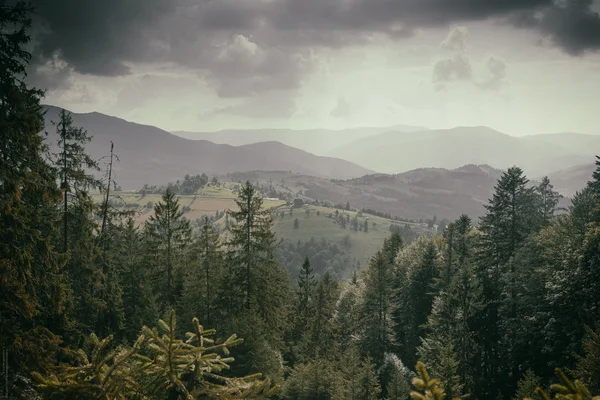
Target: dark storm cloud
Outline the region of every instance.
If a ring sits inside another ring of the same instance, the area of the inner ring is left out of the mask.
[[[130,74],[130,65],[142,62],[168,62],[195,69],[223,96],[238,97],[273,90],[287,90],[297,88],[306,74],[314,65],[313,49],[321,47],[337,48],[373,40],[373,35],[380,34],[393,38],[410,36],[417,28],[447,26],[455,22],[484,20],[491,18],[501,19],[516,26],[535,30],[572,55],[600,48],[600,18],[591,8],[591,0],[501,0],[127,0],[34,0],[38,15],[36,22],[37,55],[43,64],[58,57],[68,64],[68,68],[80,73],[107,76]]]
[[[127,1],[115,0],[92,1],[86,0],[33,0],[38,17],[35,21],[35,39],[39,42],[38,51],[40,56],[50,59],[56,52],[60,52],[61,57],[78,72],[104,76],[124,75],[129,73],[129,68],[125,62],[141,60],[152,56],[150,38],[147,34],[151,27],[172,11],[172,3],[161,0],[131,0]]]
[[[600,50],[600,15],[592,9],[593,0],[569,0],[567,1],[558,1],[554,6],[547,9],[542,13],[527,12],[519,15],[515,21],[517,26],[534,29],[549,37],[553,44],[563,49],[568,53],[574,55],[579,55],[587,51]]]

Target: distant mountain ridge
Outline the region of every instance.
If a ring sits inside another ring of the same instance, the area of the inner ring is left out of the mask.
[[[322,157],[276,142],[260,143],[237,147],[223,144],[217,144],[204,140],[188,140],[152,126],[138,124],[114,117],[94,112],[85,114],[72,113],[74,124],[83,127],[94,139],[86,147],[91,156],[97,159],[108,154],[111,140],[115,145],[115,151],[121,160],[115,167],[117,182],[124,188],[138,188],[145,184],[162,184],[179,179],[188,174],[221,174],[239,171],[268,170],[291,171],[295,173],[306,174],[327,178],[339,178],[346,179],[363,175],[373,172],[351,162],[330,157]],[[54,128],[50,122],[58,120],[59,108],[47,106],[45,117],[50,147],[55,146],[57,137]]]
[[[530,176],[540,176],[556,170],[572,167],[590,162],[596,153],[600,152],[600,135],[590,135],[566,133],[560,134],[545,134],[520,137],[513,137],[487,127],[462,127],[414,132],[390,131],[366,138],[362,138],[333,150],[328,155],[356,162],[360,160],[363,166],[380,172],[396,173],[424,167],[457,168],[465,164],[488,164],[494,168],[503,169],[516,165],[520,167]]]
[[[326,155],[337,147],[347,144],[359,139],[368,137],[392,130],[405,132],[422,131],[428,129],[423,127],[403,125],[384,127],[367,127],[335,130],[325,129],[307,129],[303,130],[281,129],[231,129],[212,132],[172,131],[172,133],[181,137],[196,140],[208,140],[215,143],[232,145],[237,146],[268,141],[275,141],[319,155]]]

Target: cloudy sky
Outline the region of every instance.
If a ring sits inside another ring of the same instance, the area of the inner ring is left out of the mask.
[[[38,12],[34,22],[34,60],[30,73],[30,82],[47,90],[46,102],[78,112],[96,111],[171,130],[205,131],[232,128],[284,127],[289,128],[338,128],[403,124],[440,128],[461,125],[486,125],[513,135],[569,131],[600,134],[600,4],[591,0],[124,0],[33,0]]]

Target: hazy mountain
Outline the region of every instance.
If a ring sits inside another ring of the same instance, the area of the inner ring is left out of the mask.
[[[191,140],[182,138],[152,126],[138,124],[98,113],[72,114],[75,125],[83,127],[94,137],[88,148],[88,152],[96,159],[108,154],[111,140],[115,145],[115,151],[120,160],[115,169],[118,183],[125,188],[137,188],[145,184],[162,184],[181,178],[187,174],[220,174],[238,171],[261,170],[279,170],[330,178],[349,178],[363,175],[372,172],[350,162],[333,158],[317,156],[276,142],[261,143],[238,147],[214,143],[204,140]],[[48,107],[46,115],[46,130],[50,133],[49,140],[51,146],[56,142],[55,130],[50,121],[58,121],[58,108]]]
[[[454,219],[464,213],[476,218],[485,212],[484,205],[493,193],[495,185],[502,172],[487,165],[467,165],[456,169],[428,168],[418,169],[395,175],[373,174],[349,180],[331,180],[315,177],[289,174],[281,172],[252,172],[231,174],[226,178],[236,180],[249,180],[273,185],[276,190],[295,194],[300,191],[305,198],[316,200],[327,200],[335,204],[345,204],[349,201],[353,208],[367,208],[409,219],[430,218],[435,215],[439,218]]]
[[[394,173],[426,167],[456,168],[466,163],[473,164],[488,164],[495,168],[504,169],[517,164],[530,176],[542,175],[555,170],[583,164],[591,160],[600,147],[600,136],[567,133],[529,136],[519,138],[507,135],[487,127],[458,127],[451,129],[411,132],[391,131],[367,138],[362,138],[331,151],[329,155],[360,163],[365,167],[381,172]]]
[[[588,181],[592,180],[592,173],[595,171],[596,167],[594,163],[590,163],[588,164],[580,165],[551,173],[549,178],[555,189],[565,196],[571,197],[578,191],[582,190],[586,185]]]
[[[275,141],[316,154],[326,155],[334,149],[359,139],[374,136],[392,130],[399,132],[410,132],[427,130],[427,128],[401,125],[396,125],[391,127],[370,127],[338,130],[316,129],[306,130],[272,129],[230,130],[223,130],[215,132],[200,132],[178,131],[171,132],[183,138],[198,140],[207,140],[215,143],[232,145],[237,146],[268,141]]]

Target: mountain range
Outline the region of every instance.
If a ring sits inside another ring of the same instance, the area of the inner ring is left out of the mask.
[[[275,141],[319,155],[326,155],[340,147],[361,139],[371,137],[392,130],[399,132],[410,132],[427,130],[423,127],[400,125],[389,127],[368,127],[339,130],[315,129],[302,130],[276,129],[223,130],[215,132],[201,132],[177,131],[171,132],[181,137],[194,140],[207,140],[215,143],[232,145],[237,146],[268,141]]]
[[[369,199],[361,207],[398,211],[399,204],[414,201],[432,193],[429,185],[436,183],[435,194],[441,198],[448,192],[459,193],[462,187],[469,187],[467,194],[470,199],[463,204],[454,195],[452,202],[441,199],[441,203],[453,204],[454,209],[468,208],[472,199],[479,203],[489,195],[490,182],[495,182],[500,170],[515,165],[521,166],[529,178],[538,179],[548,174],[557,189],[565,196],[571,196],[585,185],[593,170],[594,155],[600,151],[600,136],[569,133],[513,137],[487,127],[460,127],[442,130],[432,130],[408,126],[338,130],[234,130],[204,133],[183,132],[171,133],[153,126],[139,124],[94,112],[82,114],[72,113],[75,125],[83,127],[94,137],[86,149],[96,159],[107,155],[112,141],[120,161],[115,168],[118,183],[125,188],[138,188],[145,184],[163,184],[180,179],[187,174],[207,173],[216,175],[252,171],[279,171],[283,174],[297,174],[301,177],[311,176],[322,181],[344,179],[352,191],[336,191],[319,197],[339,202],[361,190]],[[58,121],[58,108],[47,105],[45,119],[51,148],[55,148],[57,136],[50,121]],[[362,182],[377,183],[377,191],[369,189]],[[486,188],[483,192],[468,192],[479,185]],[[477,166],[477,173],[473,174],[473,167],[460,167],[469,164]],[[330,185],[321,182],[318,190],[324,190]],[[487,177],[481,175],[481,171],[488,171]]]
[[[372,171],[347,161],[329,157],[317,156],[275,141],[236,146],[217,144],[204,140],[189,140],[152,126],[137,124],[122,119],[94,112],[83,114],[72,113],[74,124],[87,130],[93,139],[86,147],[89,154],[96,160],[109,154],[111,140],[120,161],[115,165],[116,182],[124,188],[138,188],[145,184],[163,184],[180,179],[187,174],[222,174],[235,171],[266,170],[286,171],[326,178],[346,179],[364,175]],[[59,108],[47,106],[45,116],[50,148],[55,148],[57,136],[51,121],[58,121]]]
[[[273,140],[316,154],[348,160],[376,172],[394,174],[420,168],[430,167],[452,169],[468,164],[487,164],[498,169],[505,169],[517,164],[530,176],[542,176],[558,170],[589,164],[600,148],[600,135],[590,135],[571,133],[543,134],[520,137],[514,137],[484,126],[472,127],[458,127],[450,129],[428,129],[410,126],[392,126],[375,128],[360,128],[334,131],[330,130],[230,130],[215,132],[173,132],[188,138],[203,139],[218,143],[237,145]]]
[[[530,176],[541,176],[553,171],[590,163],[600,148],[600,136],[567,133],[559,134],[544,134],[521,137],[510,136],[487,127],[457,127],[452,129],[432,130],[413,132],[390,131],[367,138],[362,138],[328,153],[328,155],[359,163],[366,167],[380,172],[395,173],[417,168],[436,167],[453,169],[466,164],[488,164],[495,168],[505,169],[515,165],[519,166]]]

